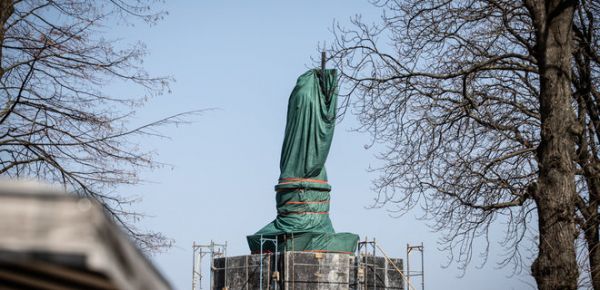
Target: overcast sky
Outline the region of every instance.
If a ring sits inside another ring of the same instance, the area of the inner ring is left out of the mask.
[[[172,93],[152,99],[147,105],[139,110],[137,122],[145,122],[192,109],[217,108],[193,119],[196,123],[162,130],[172,139],[140,139],[143,148],[158,152],[157,160],[172,165],[142,174],[148,182],[141,186],[121,188],[120,194],[142,196],[143,200],[135,207],[151,216],[140,223],[141,227],[163,232],[177,242],[168,252],[154,256],[153,260],[175,287],[181,290],[191,288],[192,258],[192,242],[228,241],[228,255],[244,255],[249,253],[245,238],[275,218],[275,193],[273,189],[279,174],[278,167],[288,98],[298,76],[312,66],[311,57],[318,56],[317,44],[332,39],[331,27],[335,19],[346,25],[350,17],[358,13],[376,21],[380,11],[365,0],[291,1],[169,1],[163,7],[170,13],[163,21],[152,27],[140,24],[130,27],[119,26],[109,27],[108,37],[119,37],[129,44],[139,40],[146,44],[150,53],[146,59],[145,66],[151,74],[173,76]],[[501,258],[501,248],[495,243],[502,233],[502,226],[495,227],[491,237],[492,245],[487,263],[480,269],[482,259],[476,256],[462,279],[455,263],[444,269],[449,254],[438,249],[439,234],[429,232],[425,222],[416,218],[423,214],[417,210],[399,218],[392,218],[386,209],[367,209],[376,195],[369,189],[375,174],[368,172],[368,168],[377,166],[376,149],[364,149],[370,143],[369,136],[352,131],[358,125],[354,117],[346,117],[337,128],[327,164],[328,175],[332,190],[331,218],[337,231],[350,232],[376,239],[390,256],[405,258],[407,244],[425,243],[426,289],[531,289],[534,284],[527,271],[511,277],[511,269],[498,269],[496,264]],[[129,86],[114,86],[106,89],[126,95],[140,92]],[[208,272],[205,272],[204,289],[208,289]]]

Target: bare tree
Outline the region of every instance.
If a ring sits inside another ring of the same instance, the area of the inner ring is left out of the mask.
[[[61,184],[77,194],[96,199],[122,225],[143,249],[154,250],[170,245],[170,240],[158,233],[138,230],[134,223],[140,215],[126,206],[132,201],[127,197],[114,194],[114,190],[118,185],[139,183],[139,169],[158,166],[151,153],[140,150],[134,141],[135,136],[158,135],[154,127],[181,121],[180,114],[136,128],[127,128],[135,110],[149,97],[163,93],[168,87],[169,78],[149,76],[140,65],[145,53],[144,45],[138,44],[123,48],[123,43],[103,38],[104,26],[118,22],[129,23],[137,19],[153,24],[165,14],[153,8],[156,1],[150,0],[51,0],[0,0],[0,89],[3,93],[0,101],[0,174],[11,178],[32,177]],[[146,91],[145,96],[130,96],[110,95],[103,91],[109,82],[123,82],[138,85]]]
[[[593,21],[599,6],[592,1],[493,0],[489,1],[390,0],[373,2],[384,10],[380,23],[366,24],[359,16],[353,19],[351,28],[336,26],[331,59],[341,71],[347,108],[354,110],[362,124],[361,129],[370,133],[374,140],[388,146],[380,156],[384,162],[380,176],[375,182],[380,205],[393,203],[401,213],[420,205],[435,223],[433,228],[443,232],[446,248],[462,270],[472,260],[474,241],[479,237],[487,244],[491,224],[500,220],[505,227],[505,239],[501,242],[507,253],[503,265],[513,264],[517,271],[522,267],[523,243],[531,232],[538,246],[531,271],[540,289],[577,289],[578,274],[575,242],[581,228],[596,244],[588,242],[590,269],[596,269],[598,237],[597,196],[592,189],[597,183],[597,109],[596,95],[592,93],[598,85],[598,23]],[[597,270],[592,270],[592,280],[600,278]]]

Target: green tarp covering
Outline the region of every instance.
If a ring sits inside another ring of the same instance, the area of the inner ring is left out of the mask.
[[[337,71],[313,69],[299,77],[289,100],[285,135],[281,154],[279,183],[275,186],[277,206],[277,218],[253,235],[247,237],[250,248],[253,253],[260,252],[261,237],[279,240],[279,250],[345,252],[351,253],[355,251],[358,236],[350,233],[335,233],[329,217],[330,186],[327,181],[325,163],[332,141],[335,125],[337,98]],[[263,243],[263,250],[273,251],[275,247]]]

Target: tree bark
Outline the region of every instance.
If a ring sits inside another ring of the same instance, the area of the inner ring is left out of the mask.
[[[8,20],[13,13],[14,11],[13,0],[0,0],[0,45],[4,43],[5,35],[5,26]],[[2,77],[4,73],[4,67],[3,69],[1,62],[0,65],[0,77]],[[0,59],[2,59],[3,55],[3,50],[1,46],[0,47]]]
[[[555,1],[530,0],[525,2],[532,15],[536,32],[536,56],[539,65],[540,85],[541,140],[538,150],[539,166],[538,189],[534,196],[538,212],[539,234],[539,248],[538,255],[532,266],[532,273],[540,290],[577,289],[578,271],[575,242],[577,231],[574,216],[575,211],[576,193],[574,178],[573,157],[575,151],[574,132],[579,128],[575,121],[575,115],[570,103],[572,99],[571,90],[571,25],[576,1],[554,0]]]

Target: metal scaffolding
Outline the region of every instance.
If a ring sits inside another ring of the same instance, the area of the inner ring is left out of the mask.
[[[275,264],[274,267],[275,271],[273,276],[273,280],[276,282],[279,280],[279,275],[277,263],[278,257],[277,258],[278,248],[278,242],[277,238],[266,238],[261,235],[260,238],[260,256],[261,254],[260,261],[260,282],[259,284],[260,290],[263,290],[263,268],[264,248],[264,244],[269,242],[273,244],[274,248],[274,253],[273,251]],[[274,290],[277,290],[277,283],[273,283],[272,285],[273,285]],[[269,288],[267,285],[267,289]]]
[[[407,269],[406,271],[407,279],[409,282],[411,277],[416,277],[420,276],[421,278],[421,290],[424,290],[424,250],[423,243],[419,244],[421,245],[413,245],[407,244],[407,254],[406,259]],[[421,270],[419,271],[412,271],[411,273],[410,266],[410,254],[414,251],[415,251],[419,252],[421,260],[420,267],[421,265]]]
[[[374,290],[376,290],[377,278],[377,273],[373,259],[373,265],[369,265],[367,256],[375,257],[377,248],[376,247],[376,240],[369,241],[366,236],[364,241],[359,241],[358,243],[356,255],[356,263],[357,275],[356,273],[357,281],[357,290],[361,290],[366,289],[367,273],[369,268],[373,269],[372,270],[373,278],[373,286]]]
[[[227,242],[221,244],[215,243],[211,240],[209,244],[204,245],[193,242],[193,269],[192,286],[192,290],[197,290],[202,289],[202,258],[208,254],[210,254],[211,269],[213,265],[213,259],[217,257],[227,257],[226,254]]]
[[[366,238],[358,243],[355,256],[349,255],[345,263],[339,264],[328,260],[323,264],[323,253],[313,253],[293,252],[284,250],[280,254],[278,245],[281,241],[268,235],[260,238],[260,252],[250,255],[234,257],[227,257],[226,253],[227,243],[219,244],[212,242],[204,245],[193,243],[193,273],[192,290],[203,289],[202,284],[203,275],[202,270],[203,257],[209,255],[211,272],[210,290],[220,289],[227,290],[231,287],[235,289],[251,289],[272,290],[287,289],[289,282],[293,288],[295,283],[306,284],[306,277],[311,277],[312,286],[322,283],[329,284],[333,281],[321,279],[328,276],[329,270],[322,272],[321,267],[328,269],[334,266],[338,267],[343,266],[349,278],[345,283],[349,289],[366,290],[399,289],[417,290],[412,284],[410,278],[420,276],[423,289],[424,281],[423,245],[413,246],[407,245],[407,272],[402,269],[402,260],[390,258],[377,242]],[[421,271],[410,271],[410,266],[419,266],[410,264],[410,255],[414,256],[416,250],[421,253]],[[310,275],[299,280],[294,273],[297,267]],[[309,261],[304,258],[296,262],[297,256],[310,255]],[[282,278],[278,272],[282,270]],[[340,283],[337,279],[334,283]]]

